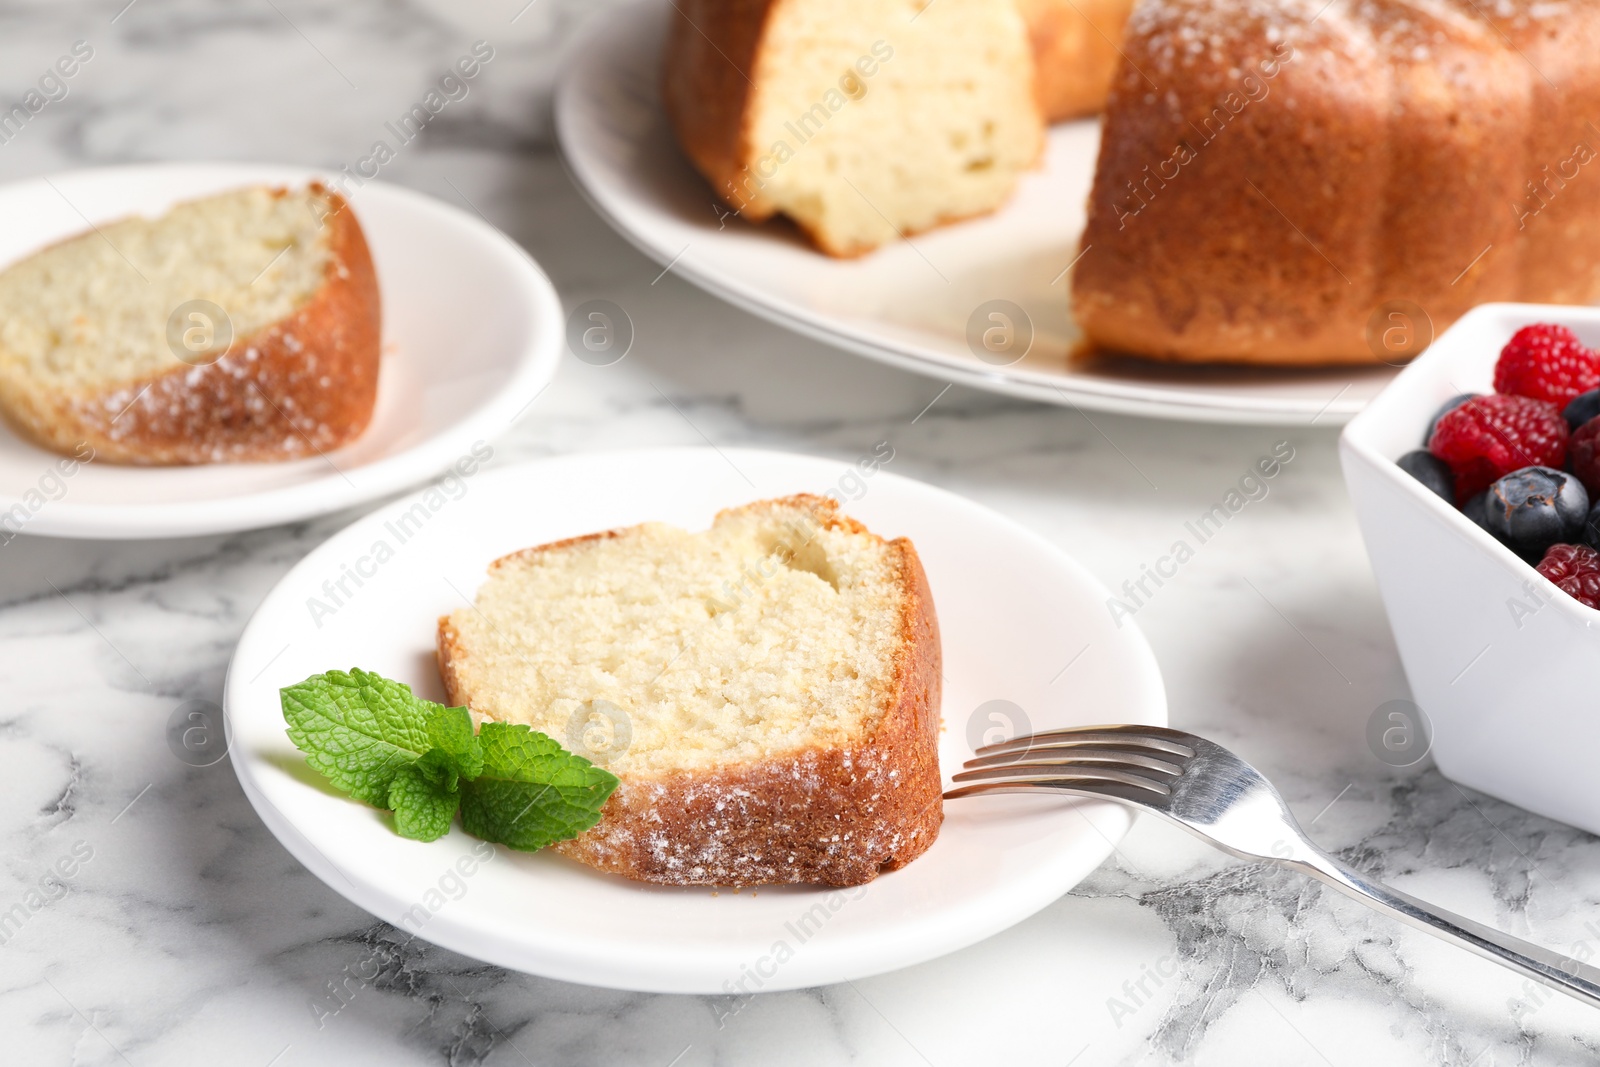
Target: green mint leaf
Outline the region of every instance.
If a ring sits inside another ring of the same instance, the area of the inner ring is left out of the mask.
[[[279,691],[289,736],[314,768],[355,799],[394,811],[396,831],[403,837],[430,842],[447,833],[458,809],[468,833],[530,852],[583,832],[599,822],[601,808],[618,784],[617,777],[566,751],[554,739],[523,726],[488,722],[476,734],[467,708],[451,708],[416,697],[406,685],[357,669],[349,672],[329,671]]]
[[[434,745],[412,764],[397,772],[388,791],[387,806],[394,811],[396,831],[403,837],[430,842],[447,833],[459,807],[461,781],[481,774],[484,764],[483,752],[467,709],[431,705],[426,710],[427,732]]]
[[[457,775],[470,779],[482,774],[484,765],[483,751],[467,708],[463,707],[450,708],[431,704],[427,718],[428,737],[433,747],[451,759]]]
[[[460,803],[459,780],[454,757],[438,747],[428,751],[413,764],[403,767],[394,775],[388,793],[386,806],[394,810],[396,830],[400,836],[421,841],[433,841],[448,832]]]
[[[443,706],[415,697],[408,686],[359,669],[350,672],[330,671],[279,691],[290,740],[307,756],[307,761],[336,787],[359,800],[380,808],[388,806],[390,788],[396,774],[434,746],[449,749],[449,745],[436,745],[430,730],[430,712]],[[446,737],[455,727],[442,727]]]
[[[550,844],[576,836],[599,822],[601,808],[619,782],[615,776],[564,750],[555,740],[524,725],[484,722],[478,734],[484,760],[482,774],[474,780],[461,782],[461,823],[468,833],[521,850],[535,851]]]

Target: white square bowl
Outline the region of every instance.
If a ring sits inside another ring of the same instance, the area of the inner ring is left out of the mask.
[[[1565,595],[1499,542],[1396,465],[1394,460],[1421,445],[1430,418],[1446,400],[1462,392],[1492,393],[1493,368],[1503,345],[1519,327],[1539,322],[1566,324],[1587,345],[1600,347],[1600,308],[1505,303],[1482,305],[1461,318],[1345,428],[1339,444],[1343,471],[1414,699],[1432,724],[1432,753],[1441,772],[1457,782],[1594,833],[1600,833],[1600,780],[1593,774],[1600,731],[1600,613]]]

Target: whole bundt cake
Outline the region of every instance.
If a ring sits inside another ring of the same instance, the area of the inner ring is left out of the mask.
[[[1109,97],[1081,259],[1073,273],[1074,314],[1093,345],[1162,359],[1270,363],[1368,363],[1416,353],[1392,332],[1404,326],[1423,341],[1477,303],[1494,300],[1582,303],[1600,295],[1600,128],[1600,0],[1142,0],[1129,22],[1121,66]]]

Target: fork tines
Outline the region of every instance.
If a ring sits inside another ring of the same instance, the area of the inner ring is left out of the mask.
[[[970,783],[944,794],[948,800],[987,792],[1056,790],[1083,793],[1118,793],[1118,785],[1161,795],[1171,794],[1170,784],[1183,774],[1184,764],[1196,754],[1194,749],[1177,738],[1184,736],[1152,726],[1094,726],[1041,732],[982,747],[953,779],[953,783]]]
[[[1068,748],[1081,745],[1115,744],[1136,746],[1187,758],[1195,754],[1195,750],[1180,739],[1186,736],[1163,728],[1127,725],[1096,725],[1091,726],[1067,728],[1026,735],[978,748],[975,754],[979,756],[995,753],[1056,747]]]

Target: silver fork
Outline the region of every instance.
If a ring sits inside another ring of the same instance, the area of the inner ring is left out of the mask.
[[[952,780],[960,785],[944,795],[949,800],[999,793],[1056,793],[1116,801],[1162,817],[1238,858],[1275,863],[1307,874],[1372,907],[1595,1006],[1600,1006],[1600,970],[1429,904],[1374,881],[1315,846],[1298,825],[1277,790],[1254,768],[1217,744],[1185,732],[1149,726],[1107,724],[1043,732],[980,748]]]

